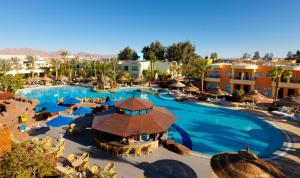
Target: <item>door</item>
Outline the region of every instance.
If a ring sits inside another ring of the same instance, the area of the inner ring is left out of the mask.
[[[244,85],[244,89],[245,93],[248,93],[250,89],[250,86],[248,85]]]
[[[288,89],[288,96],[294,96],[295,94],[295,89]]]
[[[284,89],[282,88],[281,87],[278,91],[278,98],[283,98]]]

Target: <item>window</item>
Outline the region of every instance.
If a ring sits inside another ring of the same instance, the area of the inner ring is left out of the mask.
[[[256,72],[255,75],[256,78],[261,78],[262,77],[262,73],[260,72]]]
[[[127,71],[128,71],[128,66],[124,66],[124,70]]]
[[[207,88],[210,90],[218,88],[217,87],[217,83],[215,82],[209,82],[207,86]]]
[[[266,97],[271,97],[272,93],[272,89],[270,88],[265,88],[263,91],[263,95],[268,96]]]
[[[229,84],[228,83],[225,87],[225,91],[229,93],[231,93],[231,85]]]
[[[220,71],[211,71],[210,75],[212,78],[216,78],[220,77],[219,72]]]
[[[230,77],[232,76],[232,72],[227,72],[227,76]]]
[[[257,86],[255,86],[255,90],[259,92],[260,92],[260,88]]]
[[[137,66],[132,66],[132,71],[138,71],[139,67]]]

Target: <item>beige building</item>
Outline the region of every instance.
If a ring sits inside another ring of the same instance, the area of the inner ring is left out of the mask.
[[[150,68],[150,61],[140,60],[135,61],[127,60],[125,61],[119,61],[117,68],[120,71],[124,71],[129,72],[132,78],[136,78],[142,76],[143,69],[144,70],[149,70]],[[156,61],[158,62],[155,62],[154,70],[158,70],[159,73],[161,73],[165,72],[170,73],[170,65],[174,63],[175,62]]]

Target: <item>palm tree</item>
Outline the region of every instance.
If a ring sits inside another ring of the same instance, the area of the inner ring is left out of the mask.
[[[174,78],[175,75],[177,75],[177,72],[179,68],[177,64],[171,64],[169,67],[169,69],[171,73],[172,78]]]
[[[91,60],[91,65],[93,69],[94,73],[94,76],[97,80],[97,66],[99,62],[97,59],[92,61]]]
[[[19,64],[20,59],[17,57],[12,57],[11,60],[17,72],[17,75],[19,73],[20,63]]]
[[[2,72],[5,76],[11,69],[11,61],[6,59],[0,59],[0,70],[1,68],[0,72]]]
[[[210,64],[213,62],[209,59],[196,59],[195,62],[196,69],[198,74],[200,75],[201,85],[201,93],[205,92],[204,91],[204,83],[205,77],[208,71],[211,67]]]
[[[66,51],[64,51],[60,53],[61,59],[65,62],[63,63],[66,64],[66,58],[68,56],[68,52]],[[66,65],[65,65],[64,65],[64,69],[66,69]]]
[[[119,61],[118,62],[118,58],[113,58],[110,60],[112,65],[113,71],[113,79],[115,83],[116,81],[116,67]]]
[[[34,75],[34,73],[36,66],[37,57],[33,56],[27,56],[26,58],[28,63],[30,64],[30,68],[32,73],[32,78]]]
[[[51,62],[52,67],[55,69],[55,79],[58,80],[58,74],[60,66],[60,62],[61,64],[60,60],[56,59],[52,59]]]
[[[279,87],[281,80],[282,77],[285,78],[291,77],[292,73],[292,72],[288,70],[283,70],[285,69],[280,66],[276,66],[276,65],[268,72],[271,77],[272,77],[274,82],[275,82],[275,87],[274,102],[274,104],[277,99],[278,99],[278,95]]]
[[[72,58],[69,63],[70,70],[69,68],[70,71],[71,69],[71,77],[69,78],[73,78],[72,77],[73,72],[76,79],[77,74],[78,64],[78,58],[76,57],[77,58]]]

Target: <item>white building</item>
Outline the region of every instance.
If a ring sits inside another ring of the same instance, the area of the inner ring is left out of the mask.
[[[31,65],[31,64],[28,63],[27,56],[23,55],[0,55],[0,59],[5,59],[10,60],[15,57],[19,59],[19,69],[17,72],[17,68],[13,63],[12,66],[12,70],[7,73],[7,74],[16,75],[17,73],[22,74],[29,74],[33,71],[30,69]],[[37,73],[35,74],[40,75],[40,73],[43,73],[43,67],[49,67],[49,65],[44,58],[40,57],[41,56],[36,56],[37,59],[35,63],[35,68],[34,73]]]
[[[127,61],[119,61],[117,68],[118,70],[123,71],[129,72],[132,78],[136,78],[142,76],[143,69],[144,70],[150,70],[150,61],[140,60],[135,61],[129,60],[125,60]],[[170,65],[175,63],[177,62],[170,62],[160,61],[156,61],[155,63],[154,70],[158,70],[159,73],[163,73],[165,72],[170,73]]]

